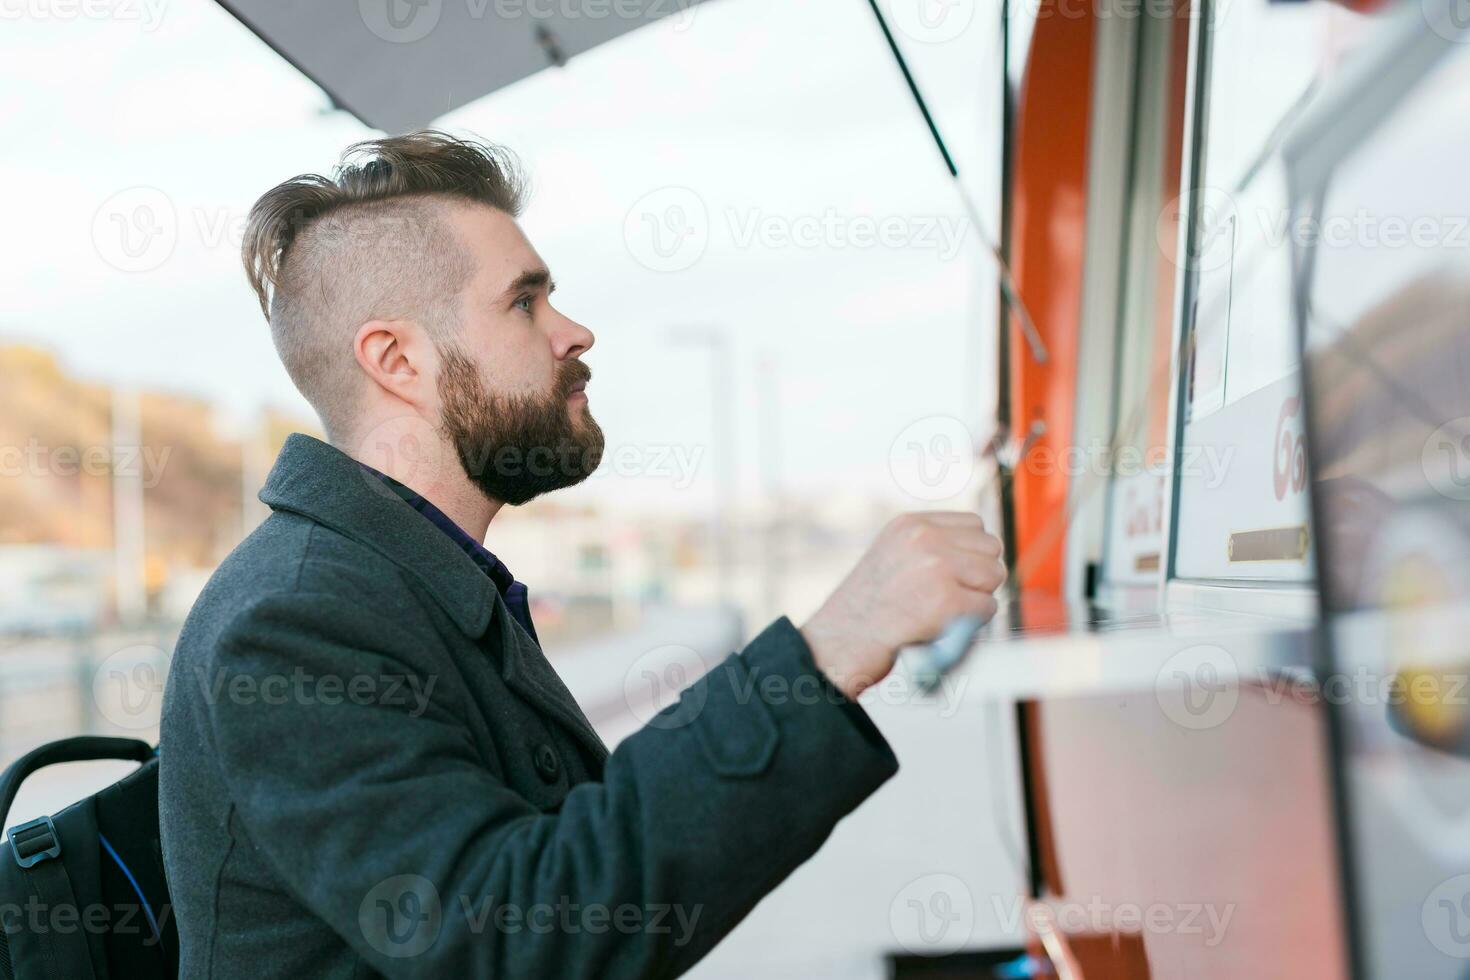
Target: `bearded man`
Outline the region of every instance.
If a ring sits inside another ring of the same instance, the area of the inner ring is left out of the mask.
[[[490,145],[427,131],[355,145],[330,176],[299,176],[265,193],[249,214],[243,258],[286,371],[320,417],[326,441],[292,434],[259,494],[273,512],[218,568],[185,623],[169,673],[161,728],[160,812],[164,856],[180,937],[181,976],[194,980],[289,978],[675,977],[693,965],[826,839],[835,824],[897,771],[896,758],[854,698],[889,672],[900,647],[932,638],[955,616],[991,616],[1004,571],[999,543],[972,514],[911,514],[893,521],[827,601],[799,628],[783,617],[684,691],[682,697],[610,754],[541,651],[524,586],[482,543],[498,510],[584,480],[599,463],[604,438],[588,407],[590,331],[552,306],[553,277],[517,223],[523,185],[509,153]]]

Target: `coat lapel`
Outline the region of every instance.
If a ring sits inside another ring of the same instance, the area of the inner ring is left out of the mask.
[[[299,432],[288,438],[259,496],[270,508],[298,513],[372,547],[416,578],[473,644],[497,629],[504,683],[527,702],[562,725],[600,765],[609,752],[537,644],[511,616],[490,579],[463,550],[378,480],[338,449]]]

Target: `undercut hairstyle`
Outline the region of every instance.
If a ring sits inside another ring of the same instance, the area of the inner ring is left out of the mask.
[[[362,378],[351,349],[359,325],[373,319],[412,319],[425,327],[440,347],[454,336],[458,321],[457,298],[475,269],[449,218],[451,208],[467,203],[490,206],[517,218],[522,208],[526,180],[514,156],[502,147],[427,130],[406,135],[360,142],[348,148],[329,176],[305,173],[268,190],[250,209],[242,247],[242,261],[270,327],[277,352],[294,384],[320,416],[330,438],[344,434],[356,409]]]

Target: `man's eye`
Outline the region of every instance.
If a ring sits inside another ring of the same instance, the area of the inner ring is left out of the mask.
[[[531,313],[531,306],[533,302],[533,297],[529,295],[525,295],[518,298],[513,305],[515,308],[520,309],[527,313]]]

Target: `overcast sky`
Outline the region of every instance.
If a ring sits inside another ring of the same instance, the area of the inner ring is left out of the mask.
[[[707,454],[692,483],[666,474],[599,478],[575,492],[582,501],[703,508],[711,497],[710,355],[670,339],[678,325],[704,324],[726,331],[734,350],[738,470],[744,491],[760,489],[757,361],[775,364],[779,473],[788,490],[896,493],[888,457],[896,436],[917,420],[950,414],[976,423],[991,401],[992,274],[867,7],[861,0],[711,0],[694,15],[659,22],[455,111],[436,124],[509,145],[524,158],[536,189],[523,224],[557,277],[559,305],[597,332],[590,403],[614,446],[677,446]],[[7,98],[0,102],[6,233],[0,237],[0,337],[44,343],[80,375],[205,394],[239,417],[267,404],[307,413],[281,368],[238,264],[239,229],[254,198],[286,176],[329,168],[346,143],[378,134],[330,106],[324,94],[210,0],[5,0],[0,55]],[[999,63],[991,7],[961,0],[945,5],[945,30],[898,32],[965,174],[993,229]],[[120,254],[114,222],[119,213],[161,216],[163,257]],[[701,232],[693,250],[670,251],[649,237],[669,214],[690,214]],[[887,6],[910,25],[919,0]]]

